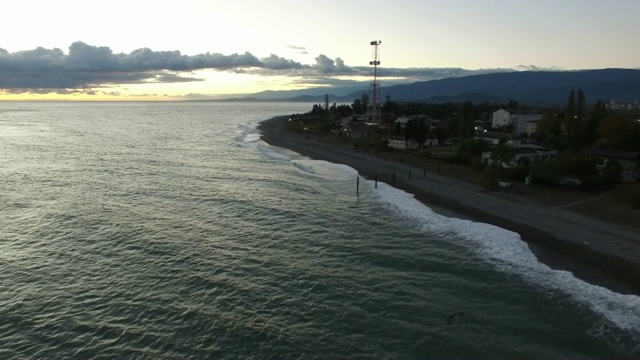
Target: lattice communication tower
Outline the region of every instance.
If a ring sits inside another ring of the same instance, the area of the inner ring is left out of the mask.
[[[379,47],[381,44],[381,40],[375,40],[370,42],[370,44],[373,48],[373,54],[372,59],[369,63],[372,67],[370,86],[368,96],[367,117],[370,122],[378,126],[381,126],[381,112],[380,89],[380,83],[378,79],[378,68],[380,64],[379,55]]]

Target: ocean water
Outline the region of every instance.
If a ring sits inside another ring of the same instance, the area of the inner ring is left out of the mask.
[[[307,358],[625,358],[640,357],[640,297],[616,293],[578,280],[569,272],[555,271],[538,262],[518,234],[490,225],[441,216],[403,191],[362,179],[356,195],[357,172],[346,166],[313,160],[261,142],[255,125],[275,115],[307,112],[312,104],[286,103],[0,103],[0,358]]]

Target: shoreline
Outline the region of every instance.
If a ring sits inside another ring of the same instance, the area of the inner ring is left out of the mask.
[[[405,163],[386,160],[376,156],[325,143],[311,135],[287,132],[284,126],[285,116],[279,116],[260,122],[258,128],[262,140],[271,145],[288,149],[307,157],[350,166],[358,171],[359,176],[384,182],[412,194],[420,201],[438,213],[450,217],[457,217],[490,224],[518,233],[541,263],[555,269],[570,271],[578,278],[589,283],[607,288],[618,293],[640,295],[640,250],[640,234],[637,230],[589,217],[556,207],[545,206],[517,196],[506,199],[471,184],[452,177],[425,172],[424,176],[416,176],[412,179],[394,175],[398,173],[409,173],[422,174],[421,170]]]

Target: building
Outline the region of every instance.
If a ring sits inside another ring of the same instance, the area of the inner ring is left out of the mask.
[[[530,136],[538,132],[538,126],[539,120],[535,120],[537,121],[527,121],[525,127],[525,131],[528,136]]]
[[[485,132],[474,136],[474,139],[479,139],[484,140],[488,142],[492,145],[498,145],[501,140],[506,140],[506,144],[516,148],[520,147],[521,140],[512,134],[496,132]]]
[[[345,136],[352,139],[368,139],[371,134],[371,127],[363,123],[352,123],[343,125],[341,132]]]
[[[622,169],[620,180],[624,182],[635,182],[640,180],[640,152],[636,152],[616,150],[593,148],[588,148],[584,150],[584,154],[592,159],[596,162],[596,168],[602,173],[611,161],[617,161],[620,165]]]
[[[411,121],[415,119],[414,117],[399,117],[394,121],[394,125],[397,126],[398,126],[403,129],[406,128],[407,124]]]
[[[494,112],[492,116],[492,128],[495,129],[507,126],[513,124],[514,128],[513,133],[518,134],[527,133],[527,122],[536,122],[542,120],[542,112],[535,110],[509,109],[510,110],[501,109]]]
[[[538,149],[524,148],[517,148],[513,159],[509,164],[503,163],[500,165],[505,168],[524,166],[524,165],[533,163],[534,161],[549,160],[557,155],[557,151],[553,150]],[[489,165],[493,164],[493,160],[491,158],[491,151],[484,151],[481,156],[481,162],[486,165]]]
[[[406,140],[404,136],[393,136],[387,139],[389,140],[388,146],[395,149],[404,150],[414,150],[420,147],[419,143],[413,139]]]
[[[426,139],[423,145],[426,146],[438,146],[439,144],[439,140],[436,138],[432,138],[430,139]]]

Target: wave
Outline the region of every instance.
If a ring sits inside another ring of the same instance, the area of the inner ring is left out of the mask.
[[[591,284],[575,277],[570,271],[555,270],[540,262],[517,233],[489,224],[454,218],[449,218],[438,214],[418,200],[411,194],[384,183],[378,183],[377,194],[382,202],[386,203],[392,211],[402,217],[415,220],[426,233],[453,233],[462,238],[467,245],[484,259],[492,263],[500,270],[518,274],[528,281],[548,289],[554,289],[568,294],[575,300],[585,305],[614,324],[620,329],[633,332],[640,340],[640,296],[620,294],[600,286]]]
[[[297,159],[292,161],[293,166],[304,172],[318,176],[326,179],[341,180],[354,180],[358,175],[356,170],[346,165],[332,163],[327,161],[307,159]]]

